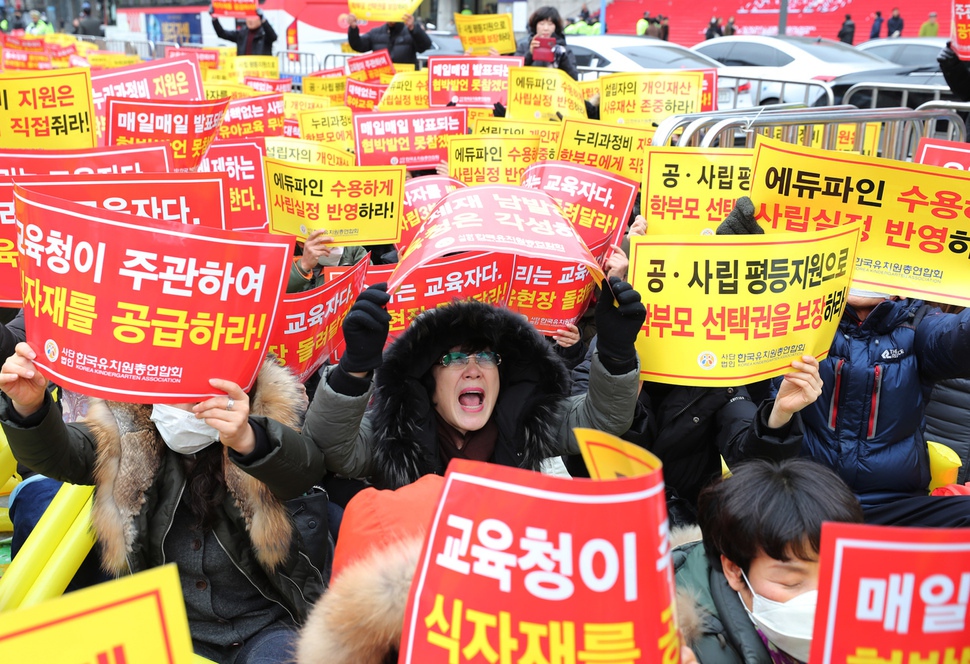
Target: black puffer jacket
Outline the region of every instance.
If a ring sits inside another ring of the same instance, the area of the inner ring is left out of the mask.
[[[415,21],[413,29],[408,30],[403,22],[389,23],[374,28],[361,36],[358,26],[348,28],[348,43],[353,50],[359,52],[375,51],[384,49],[388,50],[392,62],[397,63],[417,64],[417,53],[423,52],[432,47],[432,42],[419,23]]]
[[[956,452],[962,461],[962,466],[958,473],[957,484],[963,484],[970,480],[970,379],[954,379],[942,381],[935,385],[925,411],[926,420],[925,439],[945,444]]]
[[[217,18],[213,17],[213,27],[218,37],[225,40],[234,42],[237,46],[237,56],[252,55],[272,55],[273,43],[279,38],[268,21],[263,20],[261,25],[252,36],[251,50],[247,53],[246,48],[250,33],[249,27],[244,25],[240,30],[225,30]]]

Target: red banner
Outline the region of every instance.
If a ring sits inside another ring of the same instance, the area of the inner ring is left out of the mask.
[[[346,82],[346,86],[344,100],[345,105],[355,113],[363,111],[373,111],[381,99],[388,86],[375,83],[369,83],[358,81],[348,78]]]
[[[200,70],[214,69],[218,69],[220,64],[219,51],[215,49],[195,48],[182,48],[178,46],[166,46],[164,50],[164,58],[187,58],[195,61]]]
[[[718,81],[716,69],[703,69],[704,76],[703,80],[701,106],[701,112],[713,111],[717,110],[718,96]]]
[[[141,143],[167,142],[172,146],[176,171],[191,171],[196,169],[218,132],[229,103],[228,99],[195,102],[177,101],[151,101],[108,98],[106,113],[107,120],[106,141],[109,145],[129,145]]]
[[[307,75],[303,78],[311,77],[322,78],[339,78],[347,75],[347,73],[343,67],[337,67],[328,69],[320,70]]]
[[[411,169],[422,167],[432,167],[447,160],[448,137],[455,135],[465,135],[467,128],[467,113],[465,109],[445,109],[392,112],[358,113],[353,116],[357,164],[363,166],[386,165],[403,165]]]
[[[198,172],[214,172],[227,173],[229,180],[229,196],[228,221],[230,229],[242,231],[268,231],[269,220],[263,159],[265,152],[261,139],[253,139],[246,141],[214,141],[199,165]]]
[[[557,331],[577,322],[588,307],[593,293],[594,281],[584,264],[565,264],[560,261],[539,259],[519,256],[515,261],[515,271],[508,305],[510,309],[524,315],[532,325],[545,335],[552,335]]]
[[[589,662],[678,662],[680,643],[674,618],[674,590],[663,482],[659,470],[642,477],[608,481],[578,482],[494,464],[455,459],[449,465],[444,488],[420,558],[407,607],[399,661],[403,664],[455,664],[480,661]]]
[[[284,125],[283,136],[290,138],[301,138],[300,129],[298,120],[284,119]]]
[[[244,234],[164,222],[135,220],[129,215],[97,210],[18,187],[15,191],[22,284],[28,339],[45,374],[63,387],[95,397],[143,403],[173,403],[199,400],[215,393],[207,381],[211,378],[229,379],[248,389],[252,385],[268,346],[268,336],[276,320],[279,303],[289,274],[292,244],[261,234]]]
[[[13,177],[31,174],[44,175],[65,175],[70,174],[164,172],[170,169],[172,160],[170,148],[165,144],[137,147],[118,147],[72,150],[0,150],[0,211],[0,306],[19,307],[21,302],[20,281],[16,250],[17,236],[12,183]]]
[[[2,49],[2,69],[7,70],[49,70],[53,69],[50,55],[43,52],[20,50],[7,47]]]
[[[340,276],[315,289],[303,293],[285,294],[281,304],[279,322],[270,337],[270,351],[276,355],[282,365],[287,366],[304,383],[343,342],[342,323],[354,301],[363,289],[369,261],[369,255]]]
[[[225,230],[228,207],[228,177],[221,173],[206,174],[186,173],[157,173],[153,174],[29,176],[16,177],[16,184],[45,195],[64,199],[83,205],[158,220],[201,226]],[[9,193],[0,193],[0,199],[13,198],[11,185],[0,185],[0,192],[4,186],[11,188]]]
[[[45,50],[46,41],[41,37],[33,37],[27,36],[19,37],[8,35],[4,35],[3,42],[4,48],[28,51],[40,52]]]
[[[381,50],[348,58],[346,62],[349,77],[357,81],[371,83],[380,82],[382,75],[393,75],[396,71],[387,49]]]
[[[233,100],[229,102],[224,120],[218,130],[218,138],[226,140],[250,137],[271,136],[283,136],[284,108],[283,93],[280,92]]]
[[[508,67],[523,67],[524,58],[515,56],[494,57],[442,56],[431,56],[428,61],[429,77],[429,97],[431,106],[445,106],[449,104],[466,105],[490,106],[497,102],[507,106],[508,86]]]
[[[970,170],[970,147],[966,143],[962,143],[922,137],[919,142],[914,160],[915,163],[945,167],[966,171]]]
[[[287,28],[285,36],[287,49],[289,51],[299,51],[298,30],[298,22],[295,18]],[[299,60],[299,55],[295,53],[288,54],[288,59],[295,62]]]
[[[634,181],[596,168],[559,161],[544,161],[528,167],[523,175],[523,186],[545,192],[552,196],[560,206],[564,214],[573,224],[579,235],[597,260],[603,260],[610,251],[610,245],[618,245],[624,234],[635,200],[639,185]]]
[[[255,15],[257,10],[257,0],[212,0],[211,5],[213,9],[213,15],[221,17],[246,18],[244,17]]]
[[[953,21],[951,45],[953,49],[961,60],[970,60],[970,4],[953,0],[952,5]]]
[[[272,79],[246,76],[244,79],[244,84],[259,92],[275,93],[292,92],[292,78]]]
[[[825,522],[822,527],[818,597],[810,660],[811,664],[935,662],[946,664],[970,661],[970,644],[968,640],[967,607],[970,600],[970,530],[963,528],[942,529],[889,527]]]
[[[460,188],[465,188],[466,184],[446,176],[436,175],[409,179],[405,182],[401,221],[402,233],[401,239],[396,246],[399,252],[403,253],[416,233],[420,224],[426,220],[434,207],[445,194]]]

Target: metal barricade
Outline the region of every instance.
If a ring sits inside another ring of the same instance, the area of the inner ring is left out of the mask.
[[[165,50],[168,48],[183,49],[183,45],[176,42],[160,41],[153,44],[153,59],[160,59],[165,57]]]
[[[897,102],[894,98],[892,103],[896,103],[900,107],[909,106],[910,94],[928,95],[932,96],[933,100],[940,100],[943,94],[950,94],[950,88],[946,85],[929,85],[898,83],[874,83],[863,82],[855,84],[848,88],[842,98],[843,103],[853,103],[853,98],[864,92],[870,92],[870,103],[861,107],[866,108],[877,108],[880,93],[900,93],[900,98]]]
[[[347,60],[358,54],[346,53],[341,52],[339,53],[331,53],[324,56],[323,65],[323,69],[341,68],[345,67]]]
[[[294,91],[302,91],[302,80],[303,76],[310,74],[320,69],[315,54],[311,52],[287,50],[278,53],[279,69],[280,78],[287,77],[291,78]]]
[[[154,58],[154,42],[146,40],[132,40],[105,38],[105,50],[117,53],[123,53],[129,55],[137,55],[143,60],[150,60]]]
[[[730,109],[690,114],[683,114],[670,116],[660,122],[653,136],[652,144],[656,146],[672,145],[677,138],[676,145],[689,146],[698,146],[708,127],[727,117],[749,117],[754,113],[776,113],[794,110],[803,110],[807,107],[802,104],[792,103],[774,105],[753,109]]]

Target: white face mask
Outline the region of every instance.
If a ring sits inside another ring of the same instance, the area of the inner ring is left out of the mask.
[[[195,414],[166,404],[155,404],[150,418],[154,423],[165,444],[174,452],[186,455],[193,454],[209,446],[219,439],[219,432],[201,419],[196,418]]]
[[[318,259],[318,265],[325,266],[334,266],[338,265],[342,255],[343,247],[332,247],[329,256],[325,256],[321,255]]]
[[[818,594],[817,590],[808,591],[783,603],[768,599],[756,593],[742,571],[743,577],[753,597],[751,610],[748,610],[742,599],[742,603],[751,619],[769,641],[777,647],[801,662],[808,662],[814,624],[814,619]]]

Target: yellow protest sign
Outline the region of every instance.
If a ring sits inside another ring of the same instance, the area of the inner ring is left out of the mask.
[[[970,205],[970,172],[797,146],[758,136],[756,144],[751,189],[757,220],[766,232],[803,231],[861,222],[862,234],[855,267],[854,284],[862,289],[970,306],[970,270],[966,269],[970,242],[970,221],[966,211]]]
[[[639,446],[602,431],[593,429],[575,428],[574,433],[577,439],[582,456],[591,478],[595,480],[607,480],[642,476],[652,473],[662,466],[660,459],[650,452]]]
[[[92,69],[105,69],[118,68],[141,63],[142,60],[140,56],[132,54],[125,54],[97,51],[95,52],[89,52],[86,57]]]
[[[330,100],[325,97],[317,97],[304,94],[289,92],[283,92],[284,106],[284,118],[288,120],[299,120],[299,114],[306,111],[323,109],[331,106]]]
[[[308,76],[303,78],[302,83],[304,94],[328,98],[330,101],[331,106],[340,106],[344,105],[347,76],[331,77],[318,77]]]
[[[399,222],[405,177],[404,166],[346,167],[322,167],[305,165],[267,158],[265,162],[268,196],[270,204],[270,232],[295,236],[304,240],[313,230],[322,229],[335,239],[333,245],[344,246],[366,244],[391,244],[400,241],[401,231]]]
[[[338,150],[318,142],[302,139],[282,137],[264,137],[265,157],[282,160],[312,165],[329,166],[355,166],[355,157],[352,153]]]
[[[600,119],[605,122],[624,124],[641,124],[652,125],[671,115],[700,112],[703,92],[704,74],[700,71],[658,71],[610,74],[601,78]]]
[[[234,71],[239,82],[243,82],[246,76],[258,78],[279,79],[279,60],[274,56],[236,56],[224,67]]]
[[[89,148],[96,146],[96,136],[93,122],[94,116],[90,70],[85,68],[70,69],[24,74],[0,73],[0,133],[5,148],[56,149]]]
[[[394,74],[376,109],[380,111],[396,111],[429,109],[428,70],[424,70],[399,73]]]
[[[354,14],[357,18],[362,20],[379,22],[402,21],[404,14],[413,14],[420,4],[422,0],[350,0],[348,4],[350,13]]]
[[[644,128],[615,125],[594,121],[588,121],[569,118],[564,121],[556,159],[592,166],[623,176],[638,182],[643,178],[644,167],[643,152],[649,145],[653,132]]]
[[[471,51],[471,55],[490,55],[493,48],[500,54],[508,54],[515,53],[517,49],[512,22],[512,15],[508,13],[499,14],[467,15],[454,13],[454,23],[463,48],[466,52]]]
[[[238,76],[232,69],[213,68],[203,69],[200,67],[204,83],[232,83],[242,85]]]
[[[252,97],[258,94],[254,89],[248,86],[236,83],[212,83],[208,79],[203,82],[203,87],[205,94],[207,100],[227,98],[231,99],[238,99]]]
[[[332,108],[311,110],[299,113],[300,138],[307,140],[321,141],[334,148],[341,151],[353,151],[355,147],[353,116],[349,108],[344,106]]]
[[[591,100],[595,97],[601,94],[601,89],[600,78],[589,80],[583,80],[578,82],[584,100]]]
[[[586,118],[585,106],[578,83],[561,70],[538,67],[509,67],[509,83],[507,117],[525,120],[559,120],[557,113],[563,117]]]
[[[412,63],[394,63],[394,67],[397,73],[407,72],[411,72],[416,71],[416,65]]]
[[[150,664],[191,664],[195,659],[176,565],[170,564],[116,580],[80,590],[29,608],[5,613],[0,625],[0,648],[8,662],[136,662]]]
[[[494,117],[494,109],[491,107],[466,107],[468,122],[468,126],[471,127],[477,122],[482,119]]]
[[[452,136],[448,143],[448,158],[449,176],[458,180],[469,186],[485,184],[503,184],[520,185],[523,171],[530,165],[537,161],[539,150],[539,137],[467,135],[465,136]]]
[[[861,226],[857,225],[807,234],[727,236],[643,236],[631,238],[630,282],[643,295],[648,314],[637,342],[642,379],[665,383],[702,386],[745,384],[787,373],[793,360],[806,353],[820,358],[826,355],[844,309]]]
[[[555,159],[563,129],[562,123],[524,121],[507,118],[486,117],[477,120],[473,126],[473,134],[505,136],[531,136],[540,138],[538,160],[546,160]]]
[[[76,37],[72,34],[60,33],[53,33],[42,36],[42,40],[47,44],[55,44],[61,46],[75,45],[77,41]]]
[[[730,148],[648,147],[646,151],[646,171],[641,192],[641,213],[648,221],[648,234],[691,234],[714,235],[718,226],[732,209],[737,198],[749,194],[751,172],[754,150]]]
[[[878,150],[882,126],[880,122],[865,123],[861,149],[856,149],[857,124],[840,124],[834,128],[836,139],[833,149],[839,151],[848,151],[860,153],[867,156],[878,156]],[[822,125],[812,125],[812,134],[808,144],[812,147],[824,148],[824,134]],[[783,140],[784,127],[764,128],[761,133],[765,136],[769,136],[778,140]],[[806,125],[799,125],[795,142],[800,145],[806,145],[805,137]]]

